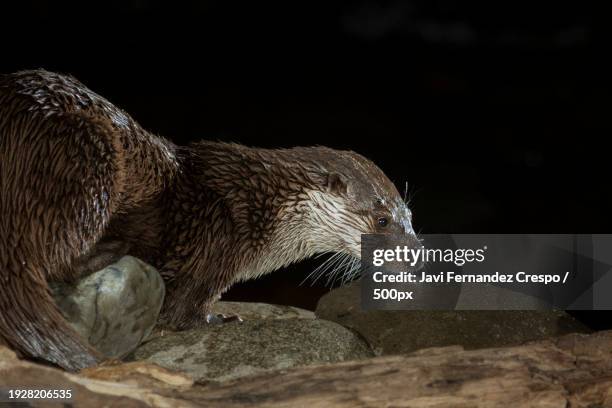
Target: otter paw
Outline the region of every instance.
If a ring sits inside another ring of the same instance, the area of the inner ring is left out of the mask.
[[[206,317],[206,323],[209,324],[219,324],[233,322],[235,321],[239,323],[243,322],[243,319],[238,315],[213,314],[207,314]]]

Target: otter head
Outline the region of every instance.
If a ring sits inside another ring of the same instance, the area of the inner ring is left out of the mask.
[[[227,247],[249,251],[250,255],[242,257],[250,260],[241,278],[245,279],[259,276],[318,253],[335,253],[317,273],[322,274],[329,270],[344,271],[344,277],[350,277],[358,269],[362,234],[393,234],[416,243],[410,211],[395,186],[375,164],[357,153],[321,147],[299,147],[287,149],[259,149],[233,144],[200,141],[196,146],[195,170],[199,175],[198,181],[222,199],[210,202],[222,203],[231,218],[236,244]],[[233,253],[226,258],[233,259]]]
[[[374,162],[354,152],[317,148],[321,151],[319,161],[323,170],[321,187],[309,191],[310,220],[310,229],[317,232],[312,243],[318,252],[337,252],[360,258],[361,234],[391,234],[416,243],[416,238],[412,223],[412,213],[395,186]]]

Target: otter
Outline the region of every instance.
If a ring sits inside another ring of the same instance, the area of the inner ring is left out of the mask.
[[[202,140],[182,147],[143,129],[133,118],[70,76],[34,69],[0,76],[0,335],[0,339],[23,357],[37,359],[73,371],[100,363],[103,357],[71,329],[50,295],[49,282],[71,282],[96,268],[94,259],[106,259],[107,263],[128,253],[158,268],[167,287],[159,323],[179,329],[191,328],[209,322],[211,306],[234,282],[252,279],[318,253],[337,252],[359,258],[361,233],[393,233],[414,237],[410,211],[394,185],[375,164],[357,153],[321,147],[299,147],[284,149],[252,148],[237,144]]]

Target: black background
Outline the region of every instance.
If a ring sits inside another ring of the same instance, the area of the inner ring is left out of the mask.
[[[322,144],[357,151],[374,160],[402,190],[408,181],[416,229],[425,233],[612,233],[609,146],[610,69],[605,63],[610,49],[603,12],[586,4],[500,1],[483,3],[438,1],[270,2],[197,1],[165,3],[133,0],[101,3],[40,1],[21,2],[19,7],[1,6],[0,73],[38,67],[70,74],[127,111],[146,128],[182,144],[200,138],[238,141],[250,145],[269,147]],[[254,282],[238,285],[226,297],[314,307],[319,296],[327,290],[323,285],[297,285],[319,261],[307,261]],[[591,325],[607,328],[607,314],[582,314]]]

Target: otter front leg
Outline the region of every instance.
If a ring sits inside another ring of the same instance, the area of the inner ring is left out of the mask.
[[[184,280],[166,282],[166,296],[159,322],[159,326],[169,328],[175,330],[184,330],[196,328],[212,324],[218,324],[230,322],[242,322],[242,318],[237,315],[227,315],[219,313],[214,313],[213,306],[219,299],[226,288],[219,288],[213,284],[209,286],[200,282],[196,285],[190,285],[185,278]]]

